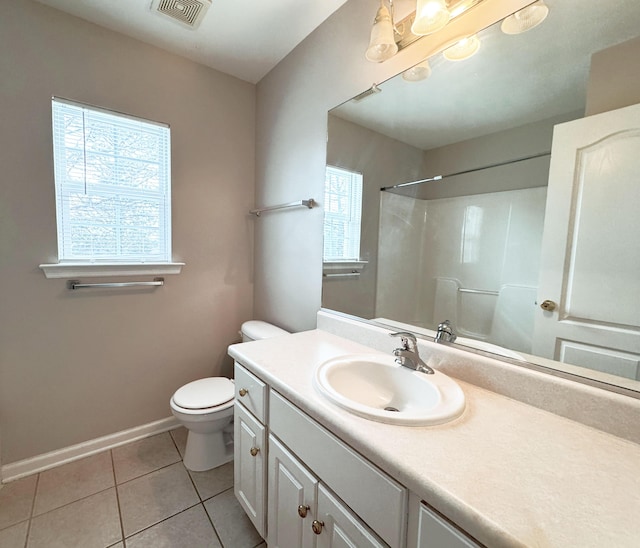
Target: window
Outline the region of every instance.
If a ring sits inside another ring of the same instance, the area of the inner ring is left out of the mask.
[[[326,173],[324,202],[325,206],[324,237],[324,262],[349,261],[358,261],[360,257],[360,241],[363,179],[362,174],[331,166],[326,166]]]
[[[170,129],[166,125],[54,98],[52,104],[56,202],[59,263],[102,264],[171,263]]]

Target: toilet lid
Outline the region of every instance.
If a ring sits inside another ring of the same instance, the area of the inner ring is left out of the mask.
[[[188,409],[204,409],[221,405],[233,399],[234,397],[234,385],[228,378],[222,377],[212,377],[193,381],[185,385],[176,391],[173,397],[174,402],[179,406]]]

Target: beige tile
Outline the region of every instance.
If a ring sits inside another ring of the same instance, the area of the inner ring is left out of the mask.
[[[208,499],[225,491],[233,486],[234,474],[233,461],[216,468],[203,472],[199,472],[189,471],[200,497],[203,501]]]
[[[0,530],[0,546],[3,548],[24,548],[28,529],[29,521],[25,521],[7,528]]]
[[[254,547],[260,544],[263,540],[258,533],[236,499],[232,489],[227,491],[210,499],[204,503],[205,508],[210,517],[215,528],[222,543],[225,548],[242,547]]]
[[[118,486],[120,505],[125,536],[129,536],[161,521],[183,510],[200,502],[197,494],[183,464],[179,462]]]
[[[215,532],[202,505],[199,504],[131,537],[126,540],[127,548],[222,548]]]
[[[0,529],[3,529],[19,522],[30,518],[38,476],[35,475],[5,484],[0,487]]]
[[[108,547],[106,548],[124,548],[124,544],[123,542],[119,542],[115,544]]]
[[[94,548],[103,548],[122,540],[115,487],[33,518],[28,541],[27,548],[67,548],[71,547]]]
[[[179,427],[179,428],[169,431],[179,451],[181,456],[184,457],[185,452],[186,448],[186,444],[188,435],[188,430],[184,427]]]
[[[39,515],[54,509],[114,486],[113,471],[110,453],[106,451],[80,460],[69,463],[41,473],[36,494],[34,510],[34,515]]]
[[[168,432],[146,438],[112,450],[116,480],[119,484],[180,461],[180,456]]]

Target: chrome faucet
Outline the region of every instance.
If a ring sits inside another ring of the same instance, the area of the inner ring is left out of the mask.
[[[454,342],[457,337],[454,332],[449,320],[445,320],[445,321],[439,324],[436,335],[434,340],[438,343],[447,342]]]
[[[395,333],[390,333],[390,336],[395,337],[400,337],[401,341],[401,347],[394,350],[392,355],[397,356],[395,360],[398,364],[411,369],[428,374],[434,374],[434,370],[429,366],[420,358],[416,338],[412,333],[406,332],[397,332]]]

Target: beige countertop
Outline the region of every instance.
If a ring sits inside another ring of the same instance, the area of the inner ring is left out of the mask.
[[[466,408],[462,416],[447,424],[428,427],[407,427],[383,424],[358,417],[332,404],[313,388],[312,379],[315,367],[329,358],[347,354],[377,351],[318,329],[271,339],[233,345],[229,349],[230,355],[336,435],[487,546],[576,547],[640,547],[640,445],[458,380],[466,396]]]

